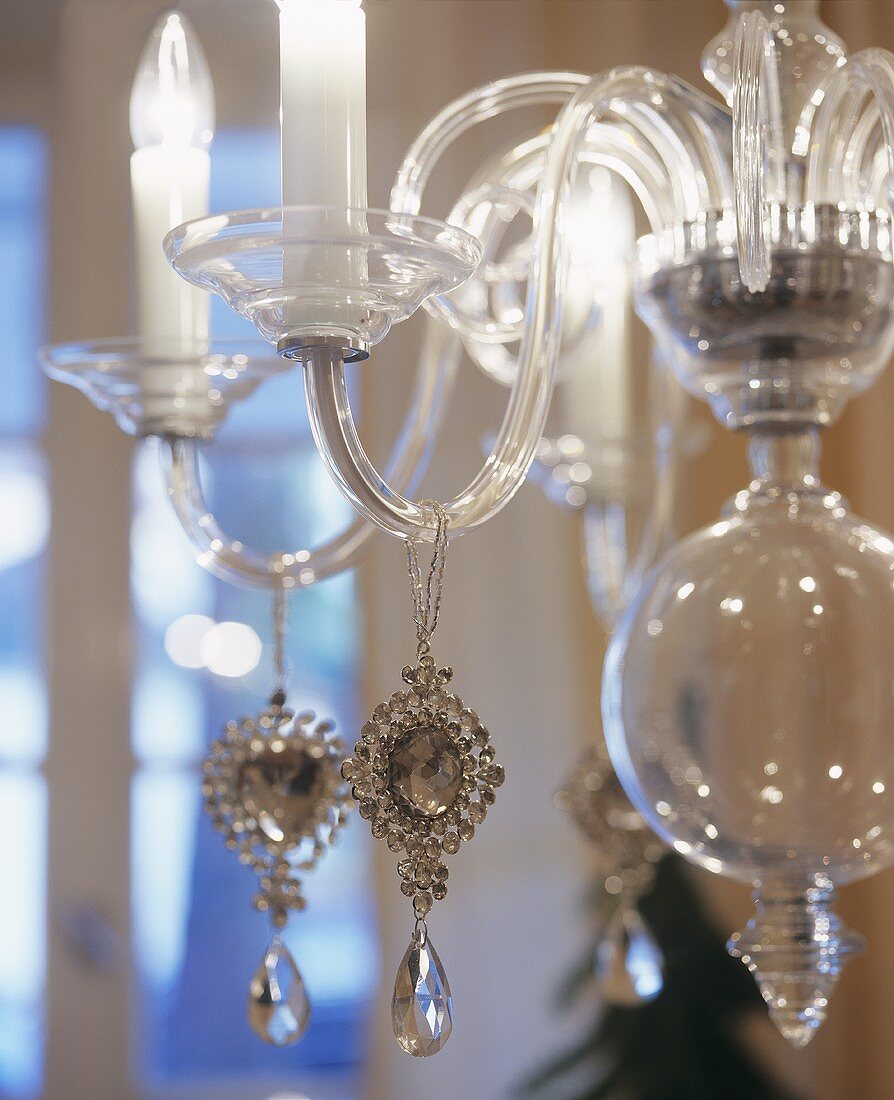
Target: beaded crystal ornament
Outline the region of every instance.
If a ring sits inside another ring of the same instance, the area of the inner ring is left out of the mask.
[[[448,870],[443,857],[457,852],[463,842],[469,842],[495,799],[495,791],[504,781],[504,769],[496,762],[488,730],[458,696],[447,691],[454,672],[448,667],[437,668],[429,650],[439,617],[447,541],[447,518],[439,503],[427,501],[438,521],[432,561],[426,581],[422,579],[416,542],[407,541],[408,567],[412,584],[418,645],[416,667],[406,666],[401,673],[407,687],[376,706],[342,772],[374,836],[384,839],[392,851],[405,853],[398,864],[402,892],[412,900],[417,925],[398,969],[392,1003],[392,1026],[401,1049],[416,1057],[428,1057],[441,1049],[453,1029],[453,1001],[446,974],[428,934],[426,919],[435,901],[446,897]]]
[[[311,1007],[300,972],[281,935],[291,912],[305,909],[299,874],[312,870],[348,817],[349,791],[339,776],[345,749],[330,720],[315,721],[313,711],[296,714],[286,706],[284,641],[286,614],[285,589],[279,589],[276,596],[274,657],[278,684],[267,707],[256,716],[227,722],[223,736],[213,744],[204,766],[205,807],[228,847],[260,876],[259,889],[252,902],[257,911],[270,913],[274,934],[250,983],[247,1018],[256,1035],[275,1046],[286,1046],[299,1040],[308,1026]]]
[[[615,899],[612,915],[604,924],[595,949],[594,970],[603,999],[610,1004],[631,1007],[654,999],[663,989],[663,954],[639,913],[638,901],[653,882],[655,866],[667,851],[626,796],[612,765],[604,740],[600,737],[599,742],[586,749],[563,788],[556,795],[556,805],[567,811],[594,847],[598,871],[605,891]]]

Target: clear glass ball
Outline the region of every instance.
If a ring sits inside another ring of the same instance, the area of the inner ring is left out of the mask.
[[[710,870],[750,882],[785,881],[847,883],[894,863],[894,541],[848,512],[842,500],[809,477],[795,487],[756,481],[729,505],[726,518],[680,542],[655,568],[623,619],[608,650],[603,689],[603,717],[611,757],[627,793],[652,827],[683,855]]]

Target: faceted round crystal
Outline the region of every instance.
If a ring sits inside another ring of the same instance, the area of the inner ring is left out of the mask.
[[[442,730],[429,727],[420,727],[406,733],[397,740],[391,752],[389,762],[389,783],[391,790],[416,810],[428,816],[435,817],[447,811],[460,791],[463,777],[461,756],[451,737]]]

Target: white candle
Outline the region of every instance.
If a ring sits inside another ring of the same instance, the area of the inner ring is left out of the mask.
[[[131,132],[135,148],[131,158],[139,330],[152,351],[170,350],[178,341],[186,350],[207,341],[209,322],[209,294],[186,283],[170,268],[162,251],[162,239],[173,226],[208,213],[210,172],[209,147],[213,137],[214,115],[213,88],[205,56],[190,24],[182,14],[168,11],[158,20],[145,47],[133,85],[130,107]]]
[[[566,294],[569,305],[563,323],[570,338],[579,340],[567,363],[568,375],[557,390],[564,432],[580,437],[588,450],[598,451],[600,441],[624,440],[633,429],[633,386],[631,354],[631,292],[629,266],[635,243],[635,225],[632,203],[624,185],[606,169],[594,167],[588,180],[592,188],[585,203],[570,215],[575,222],[570,236],[573,242]],[[580,331],[593,307],[594,297],[601,308],[599,323],[589,331]]]
[[[367,206],[366,119],[366,46],[365,15],[358,0],[277,0],[280,10],[280,43],[282,192],[283,205],[319,205],[360,208]]]
[[[281,150],[282,201],[284,206],[326,206],[330,210],[314,215],[287,212],[284,216],[284,231],[301,237],[364,234],[365,218],[345,212],[367,207],[366,118],[366,56],[365,15],[358,0],[277,0],[280,12]],[[337,246],[306,252],[285,251],[282,280],[292,297],[284,309],[284,319],[290,327],[289,337],[305,343],[320,334],[355,331],[364,318],[348,300],[357,296],[350,290],[363,284],[364,261],[357,251]]]

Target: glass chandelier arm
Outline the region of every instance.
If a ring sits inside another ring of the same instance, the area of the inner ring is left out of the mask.
[[[530,267],[530,240],[506,244],[515,226],[514,214],[521,212],[531,217],[551,133],[542,133],[488,160],[472,178],[453,211],[457,219],[483,246],[483,261],[473,277],[441,303],[444,311],[425,305],[436,318],[449,311],[448,322],[461,333],[468,354],[486,374],[503,386],[511,386],[518,369],[518,345],[524,330],[524,291]],[[613,121],[591,125],[587,147],[580,152],[579,164],[604,167],[622,177],[641,203],[650,226],[656,234],[675,220],[674,197],[666,169],[649,146],[623,122]],[[519,303],[513,312],[505,308],[508,301]],[[563,355],[569,348],[563,335]]]
[[[480,123],[513,109],[564,104],[582,87],[590,83],[591,77],[579,73],[559,71],[519,74],[475,88],[446,107],[430,121],[411,145],[398,172],[391,192],[390,207],[397,212],[419,215],[424,190],[433,171],[444,152],[464,133]]]
[[[814,119],[807,169],[807,200],[816,203],[840,203],[843,199],[856,208],[865,189],[864,181],[869,178],[876,187],[885,175],[888,195],[876,194],[875,201],[893,205],[892,184],[894,177],[894,53],[873,47],[854,54],[832,77]],[[887,171],[880,170],[879,145],[870,138],[873,127],[867,120],[867,115],[880,124]],[[867,91],[871,96],[870,104],[866,104]]]
[[[494,313],[490,294],[501,284],[523,284],[528,278],[529,249],[505,262],[495,260],[516,212],[532,215],[537,186],[552,133],[541,133],[487,161],[471,179],[450,214],[449,221],[462,226],[483,244],[484,260],[475,275],[453,294],[425,302],[425,309],[459,330],[472,347],[467,348],[485,371],[503,384],[510,384],[517,368],[516,356],[507,352],[487,351],[483,357],[476,355],[477,345],[505,345],[520,340],[524,327],[524,316],[507,321]],[[604,166],[620,175],[636,194],[655,233],[675,221],[678,198],[671,175],[643,137],[622,121],[595,122],[589,130],[587,147],[581,151],[578,163]]]
[[[607,168],[624,179],[641,205],[652,232],[659,232],[674,222],[678,207],[673,185],[662,162],[651,147],[637,140],[637,134],[621,122],[601,122],[591,126],[587,148],[581,153],[581,161]]]
[[[649,105],[626,98],[616,104],[613,114],[621,124],[625,123],[635,136],[635,140],[656,151],[662,163],[673,198],[674,219],[690,220],[695,211],[712,205],[708,199],[707,189],[702,172],[684,169],[687,159],[686,141],[666,114]]]
[[[591,123],[587,149],[580,152],[579,163],[604,164],[621,174],[637,194],[655,232],[679,220],[694,219],[700,209],[724,208],[732,203],[732,181],[723,137],[729,132],[729,113],[678,79],[635,67],[625,67],[598,79],[606,80],[606,95]],[[424,308],[461,332],[470,353],[485,371],[507,384],[517,371],[517,354],[493,346],[519,342],[525,322],[520,310],[518,319],[497,316],[492,307],[499,283],[508,281],[514,298],[528,278],[527,261],[519,253],[510,266],[487,261],[487,256],[495,256],[515,211],[530,211],[552,134],[538,135],[486,162],[472,178],[448,217],[482,242],[486,261],[472,279],[455,293],[428,298]],[[415,142],[402,167],[392,195],[392,204],[402,204],[407,211],[420,209],[424,186],[438,157],[468,128],[512,108],[557,102],[579,86],[577,74],[528,74],[477,90],[445,109]]]
[[[429,525],[432,512],[421,504],[406,498],[381,476],[364,451],[353,420],[343,366],[338,357],[322,351],[305,368],[305,389],[314,435],[332,477],[362,515],[388,532],[399,536],[434,540],[435,528]],[[497,443],[483,470],[462,494],[446,507],[451,539],[486,521],[507,502],[523,481],[527,468],[523,463],[526,452],[514,438]],[[451,333],[451,338],[459,344],[458,335]]]
[[[894,196],[890,192],[894,186],[892,174],[890,167],[890,155],[884,139],[880,136],[866,177],[865,194],[861,193],[861,205],[865,208],[868,204],[873,210],[886,201],[885,195],[890,208],[894,211]]]
[[[531,463],[545,423],[559,348],[562,291],[566,276],[568,200],[593,121],[616,109],[628,98],[638,102],[652,98],[657,77],[642,70],[624,69],[599,77],[577,91],[556,120],[537,195],[524,330],[516,373],[505,416],[494,447],[479,474],[460,495],[445,505],[452,539],[491,518],[516,493]],[[323,350],[305,366],[306,397],[315,440],[337,484],[367,519],[398,537],[434,538],[430,510],[402,495],[380,475],[365,454],[352,417],[342,362]],[[719,187],[710,167],[682,142],[665,141],[664,162],[682,170],[707,174],[711,188]],[[670,114],[684,110],[686,95],[664,77],[661,97]],[[496,108],[491,100],[480,117],[491,117]],[[627,121],[636,128],[636,116]]]
[[[871,98],[864,108],[847,144],[846,160],[848,169],[845,177],[847,192],[844,200],[847,208],[874,211],[879,205],[880,197],[884,195],[885,178],[888,174],[888,163],[887,152],[878,112]]]
[[[220,579],[240,587],[259,588],[293,587],[321,579],[309,564],[310,552],[302,549],[290,555],[267,556],[230,537],[222,528],[206,501],[200,473],[198,443],[193,439],[165,437],[160,442],[161,462],[167,493],[181,526],[196,550],[198,564]],[[345,553],[352,560],[360,551],[370,529],[365,524],[355,523],[326,548],[339,561]]]
[[[206,501],[201,477],[198,443],[192,439],[166,437],[160,441],[162,468],[168,495],[182,527],[197,551],[197,562],[212,574],[232,584],[249,588],[306,587],[355,566],[376,529],[360,518],[334,538],[316,549],[300,549],[290,553],[266,555],[229,536],[222,528]],[[454,380],[459,360],[459,349],[454,336],[442,327],[429,324],[421,355],[419,378],[388,475],[398,485],[408,488],[416,484],[425,469]]]
[[[675,220],[693,221],[700,211],[722,209],[731,202],[732,180],[722,148],[717,139],[717,130],[706,123],[701,114],[703,96],[683,81],[661,74],[632,70],[635,80],[627,95],[613,104],[611,115],[628,120],[638,143],[648,142],[659,157],[674,195]],[[718,107],[715,124],[721,131],[730,125],[725,111]]]
[[[743,15],[736,27],[733,99],[733,164],[739,267],[744,282],[750,292],[764,291],[769,281],[772,260],[771,203],[785,201],[784,176],[785,154],[782,133],[782,112],[775,44],[768,22],[758,10]]]
[[[580,88],[589,85],[591,78],[583,74],[561,71],[518,74],[474,89],[447,106],[432,119],[411,145],[397,173],[390,200],[391,209],[401,213],[419,214],[427,183],[440,159],[455,141],[472,128],[509,111],[542,106],[560,106],[568,102]],[[499,343],[518,338],[518,327],[505,325],[491,318],[482,322],[462,308],[465,292],[460,299],[442,295],[429,299],[424,306],[429,312],[474,338]],[[471,232],[469,215],[486,203],[492,204],[496,214],[495,227],[502,221],[497,210],[500,204],[512,200],[512,195],[479,171],[464,191],[448,217],[450,223],[466,227]],[[475,227],[480,233],[484,228],[480,223]]]

